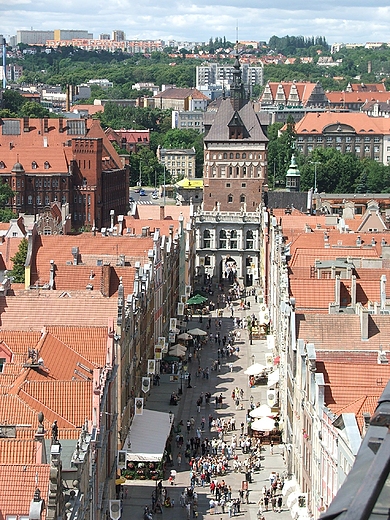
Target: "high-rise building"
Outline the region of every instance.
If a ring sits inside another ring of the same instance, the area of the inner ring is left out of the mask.
[[[18,30],[16,37],[16,44],[23,43],[23,44],[32,45],[36,44],[39,45],[43,45],[47,42],[45,41],[54,39],[54,31],[46,31],[24,30]]]
[[[196,88],[200,90],[207,90],[213,87],[217,87],[229,89],[234,77],[234,67],[232,66],[220,65],[216,63],[209,63],[211,64],[196,67]],[[241,75],[242,81],[246,90],[250,90],[255,85],[263,85],[263,66],[261,65],[254,67],[247,64],[241,64]]]
[[[126,40],[124,31],[120,30],[114,30],[112,33],[112,37],[111,39],[115,41],[124,41]]]

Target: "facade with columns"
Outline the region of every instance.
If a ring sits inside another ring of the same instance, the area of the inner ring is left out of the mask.
[[[204,162],[204,187],[202,207],[195,213],[197,261],[197,274],[201,282],[206,281],[213,277],[213,282],[219,282],[225,279],[236,280],[247,286],[257,285],[262,275],[261,271],[260,254],[262,237],[261,224],[263,193],[266,189],[267,141],[259,119],[246,95],[241,78],[240,62],[236,59],[233,75],[233,82],[230,88],[230,98],[220,100],[217,111],[210,110],[205,117]]]

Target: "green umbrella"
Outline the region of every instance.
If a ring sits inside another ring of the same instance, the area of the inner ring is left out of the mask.
[[[207,300],[207,298],[199,294],[196,294],[187,300],[187,305],[198,305],[206,302]]]

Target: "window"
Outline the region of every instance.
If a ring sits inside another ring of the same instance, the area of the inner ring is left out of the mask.
[[[349,143],[351,142],[351,137],[346,137],[346,142]]]
[[[33,168],[31,169],[37,169],[37,165],[38,166],[36,161],[32,161],[31,167]]]
[[[355,146],[355,153],[360,153],[360,146]]]
[[[237,232],[236,230],[232,230],[230,234],[230,247],[233,249],[237,249],[238,240],[237,239],[238,237]]]
[[[369,152],[370,150],[370,146],[365,146],[364,149],[365,152]]]
[[[246,159],[246,153],[242,153],[242,159]]]
[[[33,200],[32,195],[29,195],[28,198],[27,202],[30,206],[32,204]]]
[[[364,140],[364,142],[370,142],[370,137],[365,137]]]
[[[245,195],[242,194],[240,197],[240,203],[244,203],[246,199]]]
[[[360,143],[361,142],[361,138],[360,137],[356,137],[355,139],[355,143]]]
[[[211,257],[206,255],[204,259],[204,265],[206,266],[210,266],[211,264]]]
[[[245,165],[243,168],[243,175],[245,176],[247,173],[247,169]]]
[[[40,195],[37,195],[36,199],[36,203],[37,205],[41,205],[41,199]]]
[[[204,230],[203,235],[203,247],[206,248],[210,248],[211,246],[211,237],[210,230]]]
[[[236,159],[239,159],[240,158],[240,154],[238,153],[236,153]]]
[[[332,137],[327,137],[327,143],[331,143],[332,141]]]
[[[4,368],[5,362],[6,364],[6,359],[4,358],[0,358],[0,373],[2,373]]]
[[[302,143],[304,140],[302,136],[299,136],[298,138],[298,142]]]
[[[223,155],[223,159],[227,159],[227,153],[224,153]]]
[[[318,138],[317,136],[317,141],[318,143],[322,143],[323,139],[320,135]]]
[[[47,207],[50,203],[50,200],[49,195],[46,195],[45,198],[45,204]]]
[[[50,167],[50,165],[48,161],[45,161],[44,164],[44,169],[49,169]]]
[[[227,244],[227,239],[226,232],[225,230],[221,230],[219,234],[219,248],[226,248]]]
[[[233,198],[232,194],[229,194],[228,197],[228,203],[232,203],[233,202]]]
[[[342,138],[338,136],[337,135],[336,140],[337,143],[341,143],[342,142]]]
[[[226,187],[228,188],[232,186],[231,185],[230,183],[226,183]]]
[[[234,158],[234,154],[232,153],[229,154],[230,159],[233,159]]]
[[[374,143],[379,143],[380,142],[380,138],[378,137],[374,137]]]

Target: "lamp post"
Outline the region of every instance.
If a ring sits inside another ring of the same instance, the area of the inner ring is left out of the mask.
[[[165,208],[165,204],[166,200],[165,201],[166,193],[166,167],[164,162],[164,188],[163,203]]]
[[[317,193],[317,165],[321,164],[321,162],[317,161],[310,161],[311,164],[314,164],[314,193]]]

